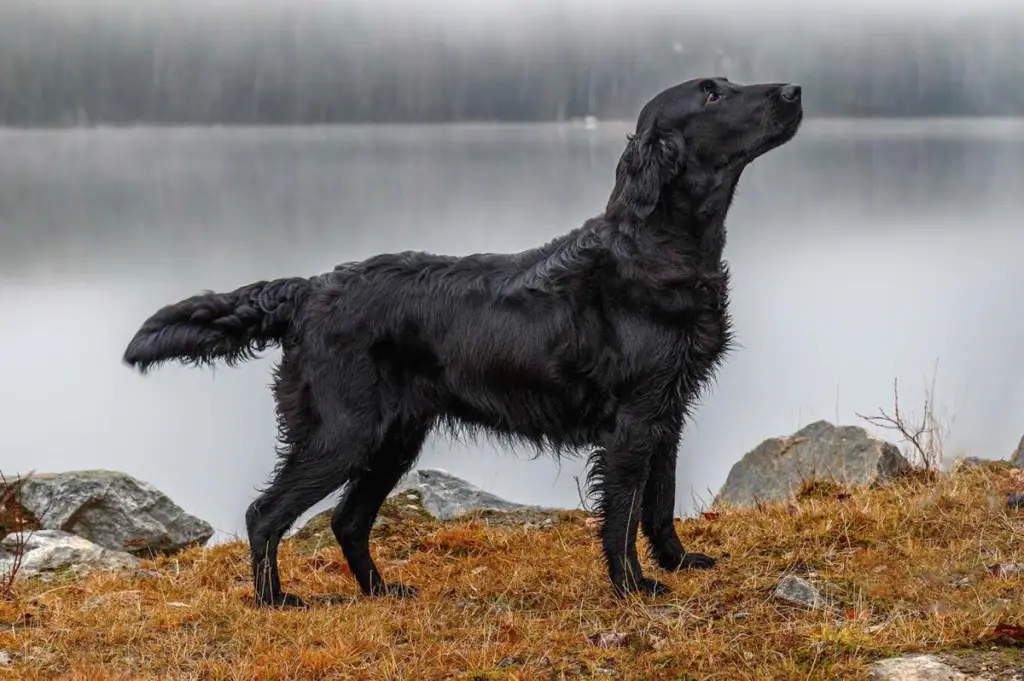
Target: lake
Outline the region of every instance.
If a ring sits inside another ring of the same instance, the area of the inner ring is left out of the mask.
[[[124,347],[142,321],[159,307],[206,289],[230,289],[259,279],[315,273],[380,252],[413,249],[455,254],[526,249],[575,227],[603,208],[629,126],[612,122],[592,130],[566,125],[349,126],[313,128],[0,131],[0,469],[5,473],[93,468],[119,469],[153,483],[226,536],[244,529],[244,509],[274,466],[274,418],[269,371],[276,352],[238,369],[197,370],[170,365],[142,378],[119,363]],[[766,437],[787,434],[818,418],[865,425],[857,415],[892,406],[893,379],[899,379],[902,407],[918,410],[937,366],[937,404],[953,423],[947,453],[1005,458],[1024,431],[1024,276],[1020,265],[1024,254],[1024,120],[811,120],[791,144],[765,156],[746,171],[730,214],[727,255],[734,277],[733,312],[739,344],[687,430],[680,457],[677,508],[681,515],[710,500],[735,461]],[[442,467],[512,501],[576,507],[581,461],[531,460],[528,452],[432,438],[418,465]]]

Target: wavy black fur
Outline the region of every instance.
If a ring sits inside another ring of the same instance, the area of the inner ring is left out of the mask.
[[[482,432],[560,455],[593,450],[588,484],[603,519],[601,537],[611,581],[617,593],[666,591],[664,585],[643,576],[635,544],[641,528],[660,567],[667,569],[712,566],[710,557],[685,553],[673,527],[676,455],[684,421],[730,347],[729,278],[723,258],[726,215],[742,170],[757,157],[793,138],[803,117],[798,88],[773,84],[739,86],[722,79],[699,79],[665,90],[645,106],[617,167],[615,185],[604,212],[544,246],[519,253],[449,257],[413,252],[385,255],[342,265],[325,275],[257,283],[226,294],[207,293],[164,308],[147,321],[126,350],[125,361],[142,370],[173,359],[187,364],[238,363],[277,343],[284,349],[275,376],[280,458],[273,480],[246,512],[255,590],[259,604],[301,606],[302,600],[281,590],[276,553],[282,535],[309,506],[345,486],[331,526],[362,590],[368,594],[412,595],[412,587],[384,582],[369,553],[370,528],[385,497],[414,462],[428,433],[438,428],[465,433]]]

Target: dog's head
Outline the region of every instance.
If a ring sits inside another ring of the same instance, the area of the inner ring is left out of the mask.
[[[700,186],[711,187],[735,181],[746,166],[761,155],[787,142],[795,136],[803,117],[800,86],[790,84],[769,84],[739,85],[722,78],[702,78],[688,81],[663,91],[645,105],[618,165],[616,187],[610,203],[643,221],[657,206],[665,186],[689,174]]]

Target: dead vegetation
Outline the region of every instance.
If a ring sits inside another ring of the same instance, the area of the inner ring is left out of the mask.
[[[643,679],[859,679],[872,659],[912,651],[999,651],[1000,658],[1024,666],[1019,639],[1024,638],[1024,570],[1003,569],[1024,562],[1024,511],[1007,510],[1006,494],[1024,491],[1024,473],[996,463],[927,479],[915,475],[878,489],[847,490],[829,481],[809,481],[795,500],[747,509],[727,509],[676,522],[686,548],[723,558],[714,570],[668,574],[646,567],[675,590],[670,598],[621,600],[612,597],[589,516],[582,511],[558,514],[549,521],[499,522],[486,515],[444,523],[425,517],[416,497],[391,499],[376,530],[373,549],[386,576],[419,586],[421,597],[405,601],[362,598],[326,525],[314,526],[283,543],[281,561],[284,587],[316,603],[309,611],[269,611],[253,609],[246,544],[231,543],[148,561],[145,571],[19,582],[10,602],[0,602],[0,647],[12,660],[0,673],[21,679],[174,678],[247,679],[553,679],[585,677]],[[836,607],[811,611],[772,598],[774,586],[786,575],[797,575],[824,589]]]

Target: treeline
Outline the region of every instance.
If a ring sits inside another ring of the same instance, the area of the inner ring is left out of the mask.
[[[695,75],[725,75],[736,81],[791,80],[805,86],[807,108],[812,114],[838,116],[1024,115],[1024,23],[1001,21],[820,27],[756,29],[686,18],[682,12],[624,20],[584,21],[554,8],[534,21],[472,29],[450,25],[442,17],[426,20],[374,11],[375,2],[295,6],[296,10],[246,15],[237,10],[205,13],[145,9],[146,2],[102,11],[42,9],[26,0],[8,0],[0,10],[0,124],[22,126],[113,124],[295,124],[339,122],[552,121],[593,114],[601,118],[632,118],[645,99],[664,86]]]

